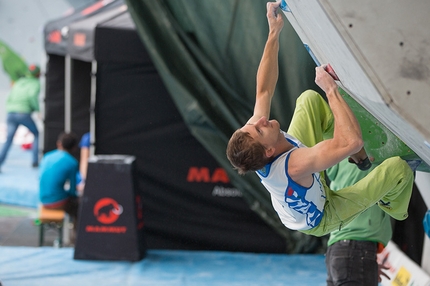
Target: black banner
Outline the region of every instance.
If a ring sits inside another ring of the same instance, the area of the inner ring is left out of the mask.
[[[268,226],[249,207],[242,197],[241,192],[233,187],[225,171],[199,142],[191,134],[172,101],[153,65],[137,64],[117,64],[98,61],[96,117],[96,154],[126,154],[135,156],[139,189],[142,193],[146,237],[148,248],[157,249],[223,250],[232,251],[267,252],[284,252],[286,248],[284,240]]]

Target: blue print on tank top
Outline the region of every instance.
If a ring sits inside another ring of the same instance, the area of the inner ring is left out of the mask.
[[[323,213],[319,210],[317,208],[313,202],[310,202],[305,199],[308,188],[305,188],[297,184],[290,179],[287,190],[285,193],[285,201],[290,208],[302,214],[305,214],[306,216],[307,225],[313,228],[319,224],[322,218]],[[314,175],[314,184],[318,182],[321,186],[321,183]]]

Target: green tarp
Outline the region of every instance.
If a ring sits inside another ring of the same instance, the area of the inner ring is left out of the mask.
[[[14,51],[5,43],[0,40],[0,57],[2,61],[3,68],[10,78],[11,81],[13,82],[24,76],[30,75],[26,62]]]
[[[270,197],[254,173],[240,177],[227,160],[225,151],[228,140],[233,132],[244,124],[252,114],[255,99],[256,73],[267,37],[268,27],[266,16],[266,0],[127,0],[128,7],[140,36],[182,116],[192,133],[226,170],[233,184],[241,190],[250,207],[290,242],[287,253],[311,251],[317,239],[289,230],[282,225],[271,204]],[[272,117],[277,119],[286,130],[290,121],[297,97],[306,89],[317,89],[314,80],[314,63],[286,18],[281,37],[279,60],[279,79],[275,96],[272,105]]]

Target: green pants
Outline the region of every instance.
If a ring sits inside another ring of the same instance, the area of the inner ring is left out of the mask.
[[[403,220],[407,218],[407,211],[412,191],[412,187],[414,179],[412,171],[406,162],[399,157],[388,158],[374,169],[364,178],[352,186],[334,192],[326,185],[324,173],[321,171],[321,181],[325,189],[327,199],[324,208],[324,214],[320,223],[316,227],[301,232],[317,236],[322,236],[339,229],[350,222],[361,213],[377,203],[381,209],[397,220]],[[328,103],[316,92],[308,89],[297,100],[296,108],[290,126],[287,133],[295,137],[308,147],[312,147],[322,140],[333,137],[334,119]]]

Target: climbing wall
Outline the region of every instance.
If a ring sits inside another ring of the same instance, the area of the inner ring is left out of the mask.
[[[356,114],[364,110],[372,115],[363,119],[368,123],[362,125],[367,153],[372,153],[379,159],[394,155],[400,155],[409,159],[417,158],[424,161],[418,170],[429,172],[430,154],[430,97],[428,93],[430,89],[430,31],[430,18],[427,13],[430,9],[430,1],[422,0],[405,1],[397,0],[381,0],[377,1],[367,0],[358,1],[346,0],[282,0],[281,8],[317,64],[330,63],[340,80],[339,84],[345,94],[349,94],[353,102],[358,103],[358,107],[353,109]]]

